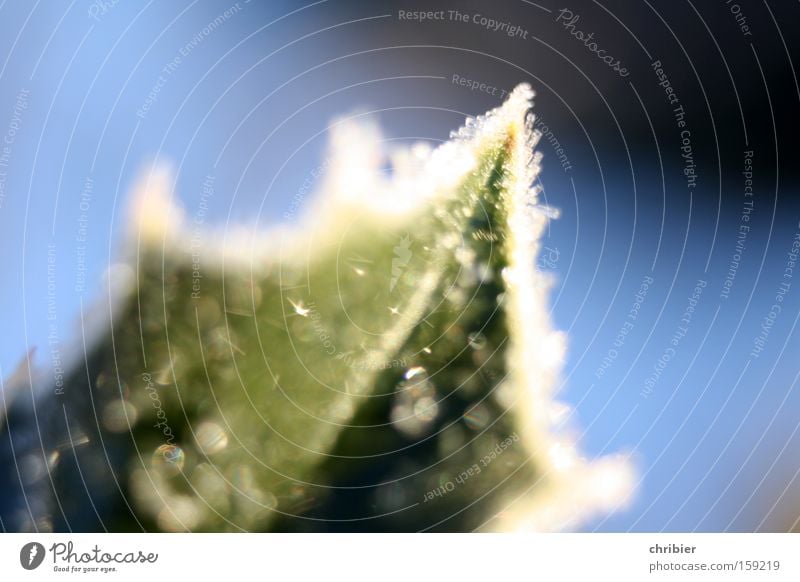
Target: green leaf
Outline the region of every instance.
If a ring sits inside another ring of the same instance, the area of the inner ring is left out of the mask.
[[[433,152],[420,147],[394,154],[392,178],[380,177],[374,131],[351,123],[337,124],[324,191],[300,225],[266,234],[245,231],[227,236],[200,230],[169,202],[169,176],[157,171],[145,177],[137,195],[135,246],[126,265],[115,270],[119,290],[110,328],[82,372],[74,376],[66,413],[83,417],[79,427],[89,440],[77,456],[89,485],[119,492],[97,510],[102,522],[113,529],[204,530],[388,530],[561,529],[574,527],[596,509],[609,509],[625,500],[632,478],[625,462],[613,458],[590,464],[580,459],[568,434],[555,428],[559,406],[552,397],[564,348],[564,336],[551,330],[546,299],[547,282],[534,269],[539,237],[547,220],[531,187],[540,167],[529,110],[532,91],[521,85],[503,106],[473,121]],[[74,487],[74,476],[63,470],[56,488]],[[68,517],[86,510],[76,503],[64,509]],[[80,377],[89,377],[89,387],[80,390]]]

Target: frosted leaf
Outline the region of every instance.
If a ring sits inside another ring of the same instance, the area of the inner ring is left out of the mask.
[[[92,371],[78,370],[67,379],[68,415],[80,419],[88,441],[81,449],[82,460],[113,468],[89,474],[89,489],[113,492],[96,509],[114,527],[183,530],[283,530],[332,529],[348,520],[366,530],[573,529],[597,512],[613,510],[624,503],[632,490],[633,472],[623,456],[586,461],[564,427],[567,410],[555,400],[567,338],[552,328],[546,282],[534,267],[545,225],[555,212],[539,204],[540,188],[532,188],[540,168],[530,110],[533,90],[521,84],[502,106],[471,120],[436,150],[421,144],[384,153],[376,126],[340,120],[332,125],[331,150],[320,192],[295,226],[266,231],[202,232],[201,278],[189,242],[195,234],[173,202],[171,177],[161,166],[145,174],[135,192],[129,276],[114,309],[113,323],[99,333],[88,361]],[[113,378],[109,385],[127,385],[126,394],[85,383],[87,378]],[[406,510],[375,514],[376,498],[383,504],[406,500]],[[85,405],[91,389],[95,408],[107,413],[106,423],[97,423]],[[70,520],[89,514],[82,507],[65,507]],[[130,510],[120,495],[130,494]]]

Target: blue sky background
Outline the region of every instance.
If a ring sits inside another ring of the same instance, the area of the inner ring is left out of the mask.
[[[796,106],[796,87],[774,23],[763,8],[753,15],[754,37],[743,37],[725,12],[684,15],[688,24],[671,37],[668,17],[637,9],[620,16],[630,31],[591,3],[577,4],[583,25],[629,63],[630,78],[619,79],[555,22],[555,4],[468,2],[462,8],[518,23],[530,32],[529,39],[510,38],[472,25],[399,22],[394,3],[318,2],[240,2],[110,3],[103,14],[96,4],[75,0],[70,3],[4,2],[0,6],[0,133],[14,130],[0,215],[0,244],[6,269],[0,292],[0,364],[7,379],[27,350],[37,346],[36,365],[48,366],[48,247],[55,258],[55,321],[60,344],[66,348],[78,340],[81,302],[87,311],[102,294],[102,274],[120,255],[129,188],[149,159],[170,160],[176,168],[176,194],[191,216],[197,210],[205,176],[215,175],[215,190],[206,218],[209,224],[277,224],[308,176],[324,160],[325,128],[337,115],[369,111],[391,140],[440,142],[468,116],[498,105],[501,98],[453,84],[454,73],[508,90],[524,80],[537,90],[536,109],[561,143],[572,167],[565,171],[548,141],[542,140],[546,201],[561,211],[544,242],[559,258],[543,267],[554,275],[553,318],[570,338],[561,397],[575,406],[581,444],[590,457],[620,450],[632,452],[641,476],[637,497],[630,508],[588,525],[588,530],[784,530],[793,526],[800,509],[797,361],[800,282],[783,276],[799,226],[797,181],[781,134],[787,124],[782,107]],[[649,62],[660,57],[688,114],[698,167],[698,185],[690,190],[682,171],[679,130]],[[755,151],[754,207],[740,266],[727,299],[720,296],[742,222],[744,150]],[[675,333],[698,280],[706,282],[687,331],[648,397],[642,395],[644,384]],[[624,324],[644,277],[654,278],[635,323],[604,376],[595,374]],[[749,355],[783,281],[791,284],[759,357]],[[86,286],[76,290],[80,215],[86,214]],[[230,8],[230,15],[207,36],[202,29]],[[156,102],[137,115],[163,75]],[[80,206],[87,178],[93,182],[88,206]],[[181,62],[168,74],[162,69],[178,56]],[[18,107],[20,91],[27,91],[24,110]]]

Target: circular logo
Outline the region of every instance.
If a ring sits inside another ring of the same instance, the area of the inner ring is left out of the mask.
[[[20,552],[20,562],[23,568],[27,570],[33,570],[40,566],[45,557],[45,549],[43,545],[37,542],[30,542],[23,546]]]

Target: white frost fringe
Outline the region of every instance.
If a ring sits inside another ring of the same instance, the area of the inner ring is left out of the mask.
[[[503,274],[508,284],[507,308],[511,340],[508,356],[511,390],[505,401],[509,403],[532,461],[544,476],[517,499],[509,502],[488,525],[499,531],[551,531],[575,529],[594,516],[623,507],[631,499],[636,475],[626,455],[616,455],[589,462],[580,456],[575,441],[562,427],[570,409],[555,400],[566,347],[565,334],[553,330],[548,307],[549,282],[534,267],[548,217],[536,207],[539,190],[531,187],[539,172],[540,155],[532,153],[540,135],[533,128],[530,112],[533,91],[525,83],[514,90],[503,105],[478,118],[470,118],[451,140],[434,149],[422,143],[387,153],[393,170],[390,177],[381,172],[384,150],[381,135],[375,125],[344,119],[331,124],[330,163],[320,192],[297,227],[282,227],[271,232],[204,233],[205,237],[220,239],[204,245],[203,261],[244,262],[250,268],[276,261],[275,248],[281,248],[282,259],[304,256],[312,231],[318,244],[320,232],[336,236],[354,211],[374,213],[376,219],[392,225],[405,223],[430,206],[434,199],[450,193],[475,167],[485,148],[496,147],[512,137],[511,175],[506,176],[505,190],[510,193],[509,228],[511,240],[507,241],[511,264]],[[140,181],[133,200],[135,237],[140,242],[155,243],[171,249],[170,242],[189,240],[181,209],[172,201],[170,172],[156,164]]]

